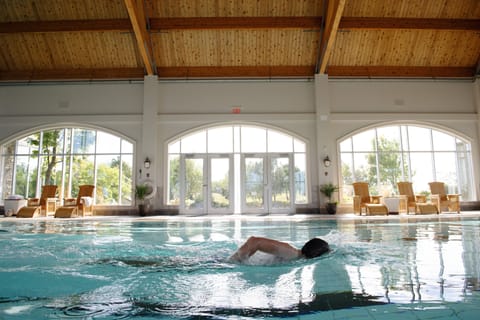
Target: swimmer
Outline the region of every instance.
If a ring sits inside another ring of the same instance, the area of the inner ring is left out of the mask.
[[[229,259],[229,261],[236,262],[244,262],[256,252],[259,251],[273,255],[283,260],[292,260],[300,258],[306,258],[308,259],[317,257],[331,250],[327,242],[319,238],[314,238],[310,240],[300,249],[298,249],[287,243],[267,238],[251,236]]]

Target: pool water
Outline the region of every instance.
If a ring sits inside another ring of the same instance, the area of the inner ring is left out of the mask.
[[[58,220],[0,221],[0,319],[248,319],[252,318],[345,319],[478,319],[480,312],[480,221],[478,217],[451,216],[446,217],[382,219],[313,219],[305,217],[256,217],[176,218],[152,221],[142,221],[131,219],[105,220]],[[333,251],[317,259],[278,263],[267,254],[255,254],[246,265],[227,262],[228,257],[251,235],[271,237],[299,247],[312,237],[321,237],[331,244]]]

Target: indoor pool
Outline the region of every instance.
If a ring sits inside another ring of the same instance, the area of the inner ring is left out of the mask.
[[[454,214],[419,218],[410,217],[359,219],[310,218],[306,216],[270,217],[226,217],[204,218],[171,217],[159,220],[112,219],[82,220],[46,220],[0,221],[0,319],[251,319],[255,318],[348,319],[478,319],[480,312],[480,221],[478,217],[466,217]],[[321,237],[329,242],[333,250],[320,258],[279,263],[266,254],[255,254],[247,264],[228,263],[228,258],[250,235],[265,236],[288,242],[298,247],[312,237]]]

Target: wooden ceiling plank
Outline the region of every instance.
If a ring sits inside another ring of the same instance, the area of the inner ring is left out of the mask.
[[[442,19],[420,18],[399,18],[383,17],[379,18],[371,17],[342,17],[338,28],[342,30],[369,30],[392,29],[412,29],[447,30],[476,31],[480,30],[480,19]]]
[[[134,0],[125,0],[125,3],[132,26],[134,31],[135,37],[137,41],[139,51],[142,58],[148,75],[154,75],[155,71],[151,43],[150,35],[147,30],[147,23],[144,10],[142,1]]]
[[[109,31],[128,32],[132,31],[132,25],[128,19],[97,19],[93,20],[66,20],[44,21],[5,22],[0,23],[0,33],[37,33],[60,32],[86,32]]]
[[[194,17],[190,18],[150,18],[151,31],[156,31],[178,29],[260,29],[289,28],[320,30],[322,17],[202,17],[204,18]],[[342,17],[338,29],[347,30],[414,29],[449,30],[476,31],[480,30],[480,19],[446,19],[414,18],[380,18],[358,17]],[[91,20],[64,20],[42,21],[7,22],[0,23],[0,33],[28,33],[65,32],[112,31],[127,32],[132,31],[132,25],[129,19],[93,19]]]
[[[328,63],[329,58],[334,44],[337,32],[342,16],[345,5],[346,0],[329,0],[327,6],[327,11],[325,19],[325,28],[320,45],[318,63],[318,73],[322,74],[325,73]]]
[[[177,18],[150,18],[150,25],[151,31],[157,31],[178,29],[263,29],[284,28],[307,29],[319,29],[321,25],[321,17],[315,17],[312,16],[308,17],[199,17]]]

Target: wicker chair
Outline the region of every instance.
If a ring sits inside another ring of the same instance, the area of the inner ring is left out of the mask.
[[[383,204],[381,204],[381,200],[382,196],[375,196],[370,195],[369,190],[369,186],[367,182],[354,182],[353,185],[354,190],[353,205],[353,210],[355,214],[361,215],[364,208],[366,214],[388,214],[388,208]]]
[[[95,185],[80,185],[78,194],[76,198],[68,198],[64,199],[64,205],[56,210],[55,214],[55,218],[68,218],[81,215],[83,217],[86,215],[94,215],[94,207],[93,200]]]
[[[41,194],[39,198],[29,198],[27,201],[27,205],[19,210],[17,214],[17,218],[30,218],[38,216],[47,216],[55,213],[58,200],[56,196],[57,189],[57,185],[43,185]]]
[[[426,196],[424,195],[415,195],[413,191],[412,182],[399,182],[397,183],[399,194],[399,213],[405,213],[410,214],[410,208],[414,208],[414,213],[421,213],[421,207],[423,208],[427,201]]]
[[[431,200],[437,207],[439,212],[442,212],[442,208],[448,208],[448,211],[460,213],[460,194],[447,194],[445,190],[445,184],[442,182],[430,182],[429,184],[431,192]]]

